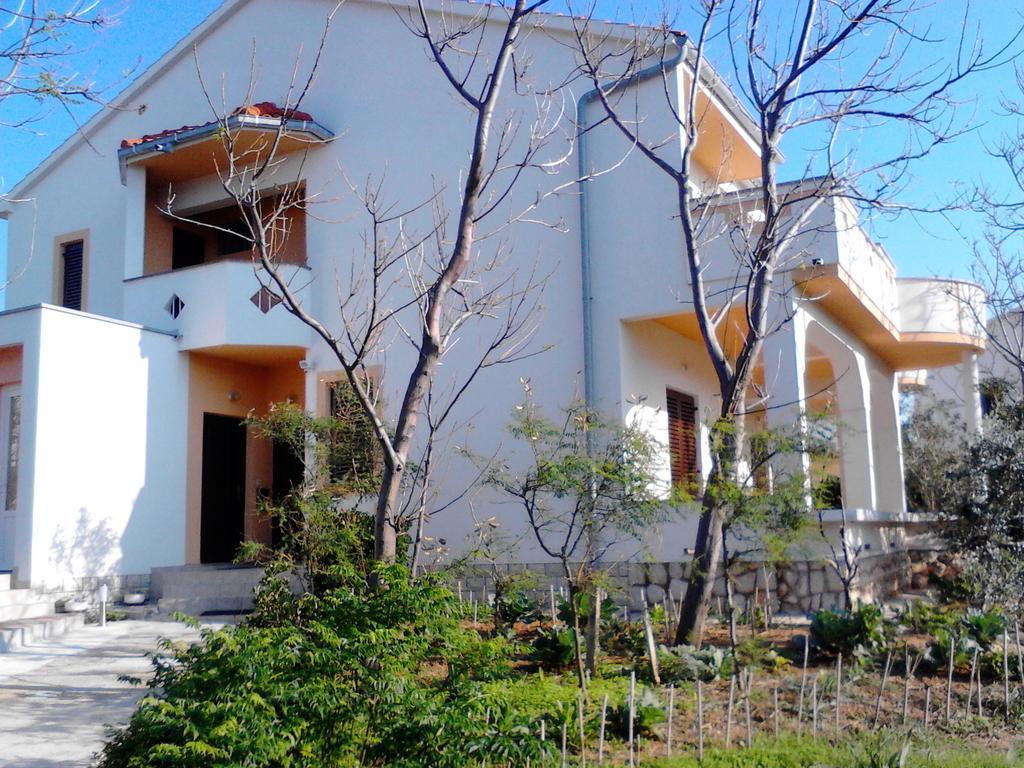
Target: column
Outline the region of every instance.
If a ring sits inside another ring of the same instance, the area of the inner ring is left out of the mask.
[[[807,318],[803,310],[797,308],[791,320],[775,333],[765,339],[762,354],[767,400],[766,423],[769,429],[806,432],[806,340]],[[809,458],[804,451],[772,463],[773,474],[777,476],[801,474],[807,478],[810,469]]]
[[[125,170],[125,223],[124,246],[124,279],[130,279],[141,276],[144,272],[146,201],[146,172],[144,168],[128,166]]]
[[[960,366],[961,394],[964,404],[964,418],[969,433],[980,434],[982,430],[982,413],[978,356],[976,351],[971,350],[966,353]]]

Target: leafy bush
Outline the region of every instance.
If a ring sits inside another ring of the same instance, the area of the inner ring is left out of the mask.
[[[957,621],[956,615],[946,606],[932,604],[924,600],[913,600],[899,615],[898,622],[900,627],[916,634],[934,635],[941,631],[948,631],[956,625]]]
[[[560,628],[554,627],[540,631],[533,643],[533,650],[531,656],[535,661],[548,668],[559,669],[569,666],[575,659],[575,631],[569,628]]]
[[[665,705],[653,690],[648,688],[642,688],[637,691],[633,721],[633,735],[648,738],[655,736],[654,728],[658,725],[667,721],[667,715]],[[629,739],[629,704],[627,699],[621,703],[609,708],[607,726],[609,733],[622,739]]]
[[[987,649],[992,647],[1001,640],[1003,632],[1007,627],[1007,619],[1002,613],[994,611],[986,612],[970,612],[960,619],[966,633],[983,648]]]
[[[516,623],[532,623],[540,619],[540,611],[536,603],[529,598],[524,590],[512,590],[502,593],[495,601],[494,612],[496,620],[503,625],[512,625]]]
[[[708,682],[730,676],[734,667],[732,649],[709,646],[700,650],[688,645],[669,648],[661,645],[658,654],[659,667],[662,678],[667,682],[687,682],[699,680]]]
[[[850,610],[823,610],[813,613],[811,627],[811,639],[815,647],[830,654],[850,654],[857,650],[873,652],[886,648],[890,640],[889,628],[879,607],[869,604]]]
[[[275,623],[264,614],[259,622],[203,633],[203,643],[184,650],[165,646],[166,655],[155,659],[155,678],[126,728],[116,732],[101,756],[101,768],[155,765],[188,768],[211,765],[338,766],[370,765],[459,767],[530,760],[538,764],[553,744],[525,737],[536,728],[535,712],[519,710],[485,682],[507,672],[511,650],[504,640],[484,640],[475,632],[461,628],[454,617],[458,605],[449,591],[430,581],[410,585],[404,568],[394,566],[377,570],[378,588],[359,580],[316,596],[291,597],[279,591]],[[276,592],[270,585],[262,599]]]

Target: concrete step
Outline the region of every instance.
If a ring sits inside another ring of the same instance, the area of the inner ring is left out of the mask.
[[[240,613],[251,610],[253,606],[252,594],[248,596],[230,596],[226,595],[207,597],[176,597],[160,598],[157,602],[157,611],[162,614],[170,614],[178,612],[191,616],[196,617],[211,613],[222,614],[229,614]]]
[[[54,613],[54,605],[52,601],[47,601],[34,596],[32,601],[18,602],[0,606],[0,623],[46,616]]]
[[[71,630],[84,626],[86,617],[82,614],[56,614],[0,623],[0,653],[8,653],[37,641],[59,636]]]
[[[10,590],[12,585],[12,574],[9,572],[0,572],[0,591]]]

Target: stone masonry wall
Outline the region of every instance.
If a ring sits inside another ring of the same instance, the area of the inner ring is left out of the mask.
[[[768,587],[773,611],[802,613],[823,608],[841,607],[844,601],[842,583],[832,568],[820,561],[795,561],[780,569],[767,571]],[[612,565],[608,571],[612,584],[610,600],[638,611],[644,592],[650,605],[662,604],[669,600],[678,603],[686,588],[685,574],[688,562],[656,563],[631,562]],[[495,579],[526,572],[533,575],[532,584],[527,590],[541,607],[548,607],[550,584],[558,591],[567,587],[559,565],[554,563],[538,564],[511,564],[467,570],[456,585],[466,599],[489,601],[493,598]],[[896,596],[911,587],[911,553],[900,551],[862,558],[853,596],[855,600],[871,602]],[[765,568],[759,563],[751,562],[747,567],[738,566],[732,576],[735,601],[740,610],[765,604]],[[724,605],[726,590],[724,578],[720,578],[715,587],[716,604],[712,611],[718,613]]]

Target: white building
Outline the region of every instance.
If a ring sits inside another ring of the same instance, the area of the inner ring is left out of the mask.
[[[4,508],[0,520],[0,569],[13,569],[18,582],[44,587],[95,574],[145,575],[154,567],[228,561],[243,537],[270,540],[269,525],[254,514],[257,494],[283,481],[272,447],[239,427],[239,419],[286,397],[322,413],[338,364],[308,328],[258,296],[250,256],[209,232],[202,236],[158,212],[171,186],[179,213],[229,221],[231,214],[214,170],[220,143],[196,71],[196,61],[230,107],[244,103],[254,39],[257,101],[284,103],[299,46],[304,67],[316,49],[327,4],[315,1],[230,0],[140,77],[118,101],[143,109],[101,112],[15,188],[4,214],[9,222],[9,280],[0,331]],[[499,450],[524,377],[530,379],[542,406],[554,410],[589,385],[596,406],[625,418],[643,410],[660,439],[668,436],[670,396],[693,415],[693,469],[706,467],[706,422],[717,412],[717,387],[686,300],[689,291],[672,184],[610,128],[602,126],[579,147],[593,168],[620,166],[576,191],[547,198],[537,216],[566,222],[568,231],[518,224],[510,234],[514,266],[550,271],[536,343],[553,349],[486,377],[461,406],[473,425],[457,439],[482,456]],[[871,532],[880,523],[897,527],[905,512],[896,382],[902,371],[954,364],[983,347],[981,335],[938,281],[898,277],[891,257],[868,239],[844,203],[820,205],[815,235],[795,245],[791,268],[783,274],[794,319],[769,341],[758,375],[778,402],[834,409],[840,428],[842,496],[849,518]],[[308,275],[301,292],[308,308],[331,321],[336,317],[337,285],[360,250],[363,225],[345,179],[386,178],[385,193],[406,205],[428,199],[438,185],[454,201],[466,155],[467,118],[423,48],[385,0],[351,0],[342,8],[323,55],[319,78],[302,106],[315,120],[295,120],[280,178],[296,173],[327,202],[293,225],[290,259]],[[759,173],[754,128],[732,95],[718,84],[705,88],[707,137],[697,155],[702,184],[735,189]],[[538,89],[559,83],[574,64],[569,21],[546,15],[525,41]],[[497,515],[510,532],[521,526],[516,511],[480,489],[432,519],[429,533],[457,551],[478,518]],[[645,135],[664,137],[677,133],[657,80],[636,85]],[[647,546],[653,561],[678,562],[692,543],[692,515],[651,533]],[[408,347],[394,343],[381,355],[383,411],[394,405],[410,366]],[[568,164],[558,176],[531,178],[504,204],[513,207],[575,177]],[[441,500],[467,486],[475,469],[455,458],[444,474]],[[592,120],[598,111],[577,86],[562,90],[569,112],[577,102]],[[723,241],[708,278],[727,279],[733,259]],[[466,338],[444,363],[450,371],[472,356],[475,340]],[[283,117],[245,117],[239,130],[255,132]],[[523,563],[544,559],[526,538],[516,556]],[[532,108],[534,100],[507,93],[502,108]],[[795,406],[770,411],[769,422],[794,418]],[[682,88],[684,65],[669,71],[669,82]],[[876,537],[883,547],[898,547],[898,535]],[[629,28],[608,27],[611,34],[633,35]],[[122,149],[122,139],[149,136]],[[478,13],[468,3],[453,13]],[[584,359],[588,333],[594,354]],[[678,138],[662,151],[679,152]]]

